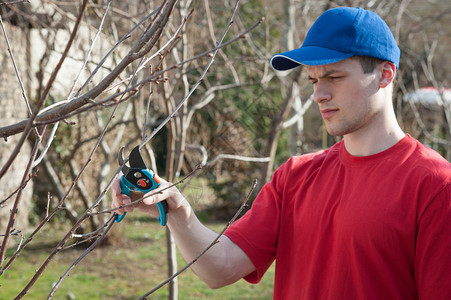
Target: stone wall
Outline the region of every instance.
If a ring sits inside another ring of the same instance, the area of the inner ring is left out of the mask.
[[[0,126],[9,125],[14,123],[27,117],[27,111],[20,87],[8,49],[4,34],[0,31]],[[27,52],[28,46],[27,30],[11,24],[5,20],[4,24],[16,63],[24,83],[27,84],[28,80],[28,56]],[[20,153],[8,170],[8,171],[0,180],[0,203],[19,187],[30,155],[30,147],[27,142],[21,149]],[[29,213],[31,204],[32,190],[31,181],[23,192],[18,214],[15,224],[14,229],[26,232],[29,230]],[[21,135],[17,135],[8,138],[7,141],[0,139],[0,168],[4,167]],[[3,234],[9,221],[10,211],[16,198],[14,195],[4,205],[0,207],[0,234]]]

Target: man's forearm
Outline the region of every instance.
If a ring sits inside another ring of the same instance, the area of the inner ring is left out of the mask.
[[[232,283],[240,279],[255,269],[252,263],[245,253],[226,236],[221,236],[220,241],[214,245],[194,263],[191,267],[195,274],[205,282],[210,288],[218,288]],[[189,262],[194,259],[214,241],[218,234],[205,226],[199,221],[190,207],[184,207],[176,211],[169,213],[169,217],[168,226],[184,259]]]

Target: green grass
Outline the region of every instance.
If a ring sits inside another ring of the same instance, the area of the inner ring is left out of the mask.
[[[122,222],[114,226],[111,233],[117,245],[98,247],[75,267],[57,290],[53,299],[136,299],[151,290],[167,278],[166,255],[166,244],[165,230],[157,222],[151,222],[135,213],[130,215]],[[64,233],[63,231],[57,233],[50,229],[39,234],[21,254],[11,266],[0,278],[0,299],[14,299],[29,281]],[[267,273],[259,284],[252,285],[242,280],[230,286],[215,290],[210,289],[188,269],[178,277],[179,299],[272,299],[274,266]],[[83,249],[71,249],[59,253],[51,262],[45,271],[23,299],[46,299],[53,285],[67,269],[76,258],[83,253]],[[168,289],[166,285],[148,297],[152,299],[168,299]],[[209,224],[208,226],[217,231],[222,230],[223,224]],[[178,254],[178,270],[186,264]],[[7,251],[11,256],[12,250]]]

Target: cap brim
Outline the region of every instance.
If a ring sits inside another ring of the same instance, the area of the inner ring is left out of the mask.
[[[288,70],[296,67],[300,65],[323,65],[332,63],[340,61],[355,55],[351,53],[346,53],[334,50],[321,47],[313,46],[303,46],[303,47],[289,51],[277,54],[272,57],[270,62],[273,68],[280,71]]]

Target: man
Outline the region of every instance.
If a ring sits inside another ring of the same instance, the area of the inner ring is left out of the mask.
[[[319,106],[326,128],[331,135],[344,137],[341,141],[327,150],[291,158],[275,172],[271,181],[265,185],[247,213],[227,230],[219,243],[206,253],[191,269],[212,288],[221,287],[243,278],[254,283],[258,282],[271,264],[276,261],[274,299],[451,299],[451,164],[435,152],[404,133],[397,123],[392,104],[393,82],[399,62],[400,51],[387,25],[374,13],[358,8],[338,8],[329,10],[319,17],[308,33],[302,47],[274,56],[270,62],[276,70],[286,70],[304,64],[314,88],[314,100]],[[169,204],[168,225],[184,258],[189,261],[208,245],[217,235],[199,223],[186,199],[174,187],[157,195],[148,198],[137,208],[156,216],[155,203],[166,199]],[[120,194],[119,181],[115,181],[113,207],[130,203],[130,198]],[[117,212],[133,210],[128,207]]]

